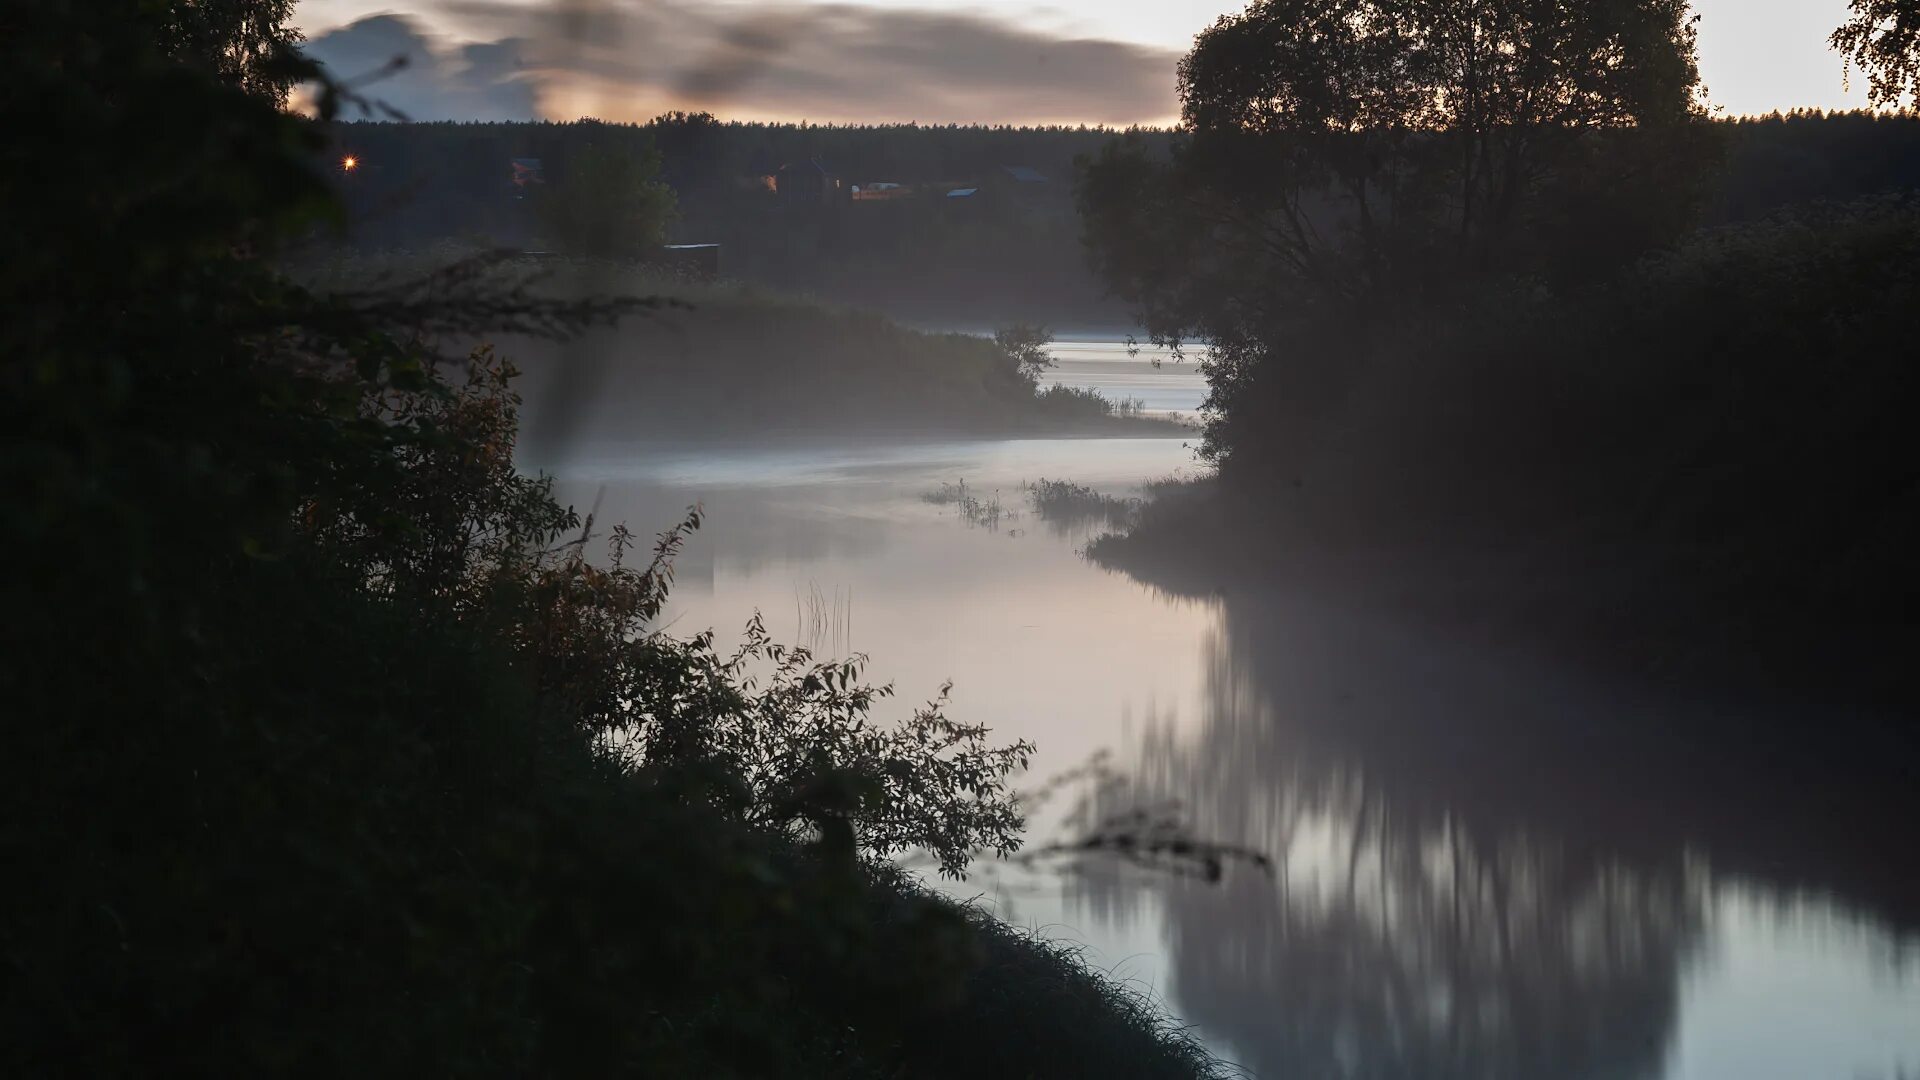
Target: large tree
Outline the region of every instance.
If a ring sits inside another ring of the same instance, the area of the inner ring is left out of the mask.
[[[187,0],[183,2],[142,6],[159,23],[158,40],[169,54],[207,70],[233,86],[284,104],[293,85],[296,68],[285,62],[288,53],[304,39],[300,31],[289,25],[295,0]]]
[[[1920,106],[1920,0],[1850,0],[1851,18],[1831,36],[1830,44],[1867,72],[1869,79],[1869,99],[1874,106],[1896,106],[1909,99]]]
[[[1261,0],[1205,30],[1178,69],[1183,135],[1168,163],[1120,147],[1089,168],[1079,191],[1094,266],[1159,339],[1198,338],[1215,347],[1216,405],[1230,409],[1234,372],[1269,355],[1305,321],[1322,326],[1426,309],[1502,278],[1585,279],[1643,251],[1682,223],[1701,144],[1694,121],[1704,115],[1693,18],[1685,0]]]

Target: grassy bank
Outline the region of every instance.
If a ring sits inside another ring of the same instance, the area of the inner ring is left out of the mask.
[[[582,437],[617,438],[643,431],[649,437],[684,438],[761,436],[823,432],[889,433],[1172,434],[1184,430],[1166,421],[1130,415],[1127,405],[1085,390],[1051,386],[1045,371],[1023,370],[1019,359],[988,337],[912,330],[872,311],[839,306],[732,282],[691,282],[640,264],[566,258],[512,259],[486,272],[488,281],[526,280],[538,295],[563,298],[616,295],[658,298],[662,304],[562,347],[545,341],[509,339],[506,343],[525,373],[524,389],[536,424],[543,409],[559,400]],[[333,255],[301,267],[301,277],[343,288],[408,281],[475,253],[440,247],[419,254]]]

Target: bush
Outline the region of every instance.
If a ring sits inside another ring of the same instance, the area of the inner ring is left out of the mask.
[[[23,221],[3,279],[28,316],[0,327],[0,420],[7,428],[4,599],[0,684],[10,706],[0,769],[0,861],[25,883],[0,899],[0,1071],[10,1075],[947,1075],[966,1063],[932,1056],[920,1032],[962,1016],[983,990],[976,928],[956,906],[899,885],[875,861],[905,845],[927,845],[957,874],[975,849],[1009,850],[1020,823],[1002,780],[1026,755],[927,709],[899,730],[872,725],[858,672],[755,641],[737,658],[650,634],[685,527],[665,533],[645,569],[628,567],[624,529],[603,564],[588,560],[589,528],[511,464],[518,417],[510,367],[485,350],[457,361],[427,348],[489,325],[517,333],[571,331],[633,305],[553,301],[473,284],[482,274],[457,266],[415,290],[340,297],[291,286],[264,259],[332,209],[308,156],[320,143],[312,124],[176,64],[112,6],[47,4],[6,41],[11,59],[35,109],[85,138],[58,162],[38,154],[0,179],[13,202],[38,198],[48,214]],[[1139,1066],[1196,1074],[1191,1046],[1096,1003],[1091,1013],[1133,1036]],[[1032,1034],[1010,1027],[983,1037],[1017,1060]],[[772,659],[773,679],[758,690],[743,665]]]
[[[549,238],[560,250],[575,254],[633,259],[648,256],[664,241],[675,216],[675,192],[660,180],[660,158],[650,147],[641,152],[608,144],[590,144],[579,149],[565,162],[563,172],[534,195],[540,221]]]

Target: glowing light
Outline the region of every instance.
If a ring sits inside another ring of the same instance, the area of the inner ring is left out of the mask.
[[[343,158],[341,165],[343,170],[350,172],[358,168],[360,163],[357,157],[349,155]]]

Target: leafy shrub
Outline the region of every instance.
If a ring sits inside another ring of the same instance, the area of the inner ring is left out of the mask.
[[[608,142],[582,146],[565,161],[561,173],[534,196],[542,225],[560,250],[575,254],[633,258],[644,257],[663,242],[675,216],[675,192],[660,179],[660,157],[650,146],[640,152]]]
[[[0,117],[90,133],[67,156],[33,155],[0,175],[0,194],[43,206],[12,234],[0,277],[26,316],[0,325],[4,568],[0,684],[9,706],[0,763],[0,862],[31,884],[0,896],[0,1071],[8,1075],[944,1075],[963,1067],[916,1037],[979,1000],[981,969],[973,924],[953,905],[899,886],[861,857],[926,843],[957,874],[972,847],[1009,848],[1019,820],[1000,782],[1026,755],[929,710],[896,732],[875,727],[856,670],[754,645],[778,670],[759,692],[737,658],[643,632],[665,597],[682,528],[666,533],[645,570],[626,567],[624,530],[604,566],[585,558],[589,528],[511,464],[518,417],[510,367],[484,350],[460,361],[428,347],[490,326],[518,334],[572,330],[635,305],[556,301],[474,286],[474,267],[442,271],[419,290],[347,297],[307,291],[276,275],[265,257],[330,213],[313,125],[175,62],[117,4],[37,6],[3,42],[27,95],[0,102]],[[1137,1056],[1189,1076],[1191,1052],[1138,1017],[1093,1006]],[[1007,1028],[999,1051],[1016,1059],[1029,1033]]]

